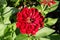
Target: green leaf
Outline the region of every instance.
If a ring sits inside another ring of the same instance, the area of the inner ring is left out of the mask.
[[[16,36],[15,31],[11,36],[11,34],[4,37],[4,40],[14,40]]]
[[[11,32],[15,30],[10,31],[9,29],[11,28],[8,28],[8,31],[6,28],[4,35],[4,40],[9,40],[7,39],[12,40],[14,40],[16,36],[15,32]]]
[[[9,40],[7,39],[11,40],[14,40],[16,36],[15,32],[16,28],[16,24],[14,23],[10,24],[9,23],[4,31],[4,40]]]
[[[6,0],[0,0],[0,7],[4,8],[8,5],[7,4]]]
[[[45,18],[45,22],[44,25],[48,27],[49,26],[51,26],[55,24],[56,23],[58,19],[57,18],[53,19],[54,18]]]
[[[50,38],[50,40],[60,40],[60,34],[54,34],[49,36]]]
[[[15,40],[28,40],[28,36],[24,34],[21,34],[17,35],[17,36]]]
[[[18,0],[9,0],[12,2],[16,2]]]
[[[40,13],[42,9],[40,5],[39,5],[34,8],[38,9],[38,10]]]
[[[11,36],[11,35],[4,37],[4,40],[13,40]]]
[[[43,5],[39,5],[34,8],[37,8],[39,12],[41,12],[43,16],[47,16],[45,15],[48,14],[48,11],[45,11],[46,7],[46,4],[45,6]]]
[[[44,37],[47,38],[51,40],[60,40],[60,34],[54,34]]]
[[[6,29],[6,25],[5,25],[1,23],[0,24],[0,36],[3,36],[4,34],[4,30]]]
[[[16,8],[10,7],[6,7],[4,10],[3,16],[4,18],[4,24],[10,24],[11,23],[10,20],[10,16],[17,12],[18,10]]]
[[[40,0],[36,0],[39,2],[40,2]]]
[[[13,27],[14,32],[16,29],[16,23],[13,23],[12,25]]]
[[[13,40],[16,38],[16,33],[14,31],[13,35],[12,39],[13,37]]]
[[[37,9],[38,9],[38,11],[42,13],[43,16],[45,16],[44,9],[43,10],[43,5],[39,5],[34,7]]]
[[[49,40],[51,39],[45,38],[40,38],[40,40]]]
[[[7,26],[4,33],[5,33],[5,34],[9,32],[10,33],[11,33],[15,32],[16,28],[16,24],[14,23],[8,25]],[[9,34],[8,33],[8,35],[9,35]]]
[[[0,0],[0,12],[3,13],[3,9],[7,6],[7,4],[6,0]]]
[[[10,32],[11,33],[7,32],[4,36],[4,40],[9,40],[7,39],[12,40],[14,40],[16,37],[15,31],[14,33]]]
[[[43,28],[37,32],[35,36],[37,37],[35,38],[39,38],[42,37],[47,36],[53,33],[55,30],[51,29],[47,27],[45,27]]]
[[[48,7],[45,11],[45,12],[48,11],[46,12],[51,12],[57,9],[59,2],[60,1],[56,1],[56,4],[52,5],[50,6],[52,7]]]

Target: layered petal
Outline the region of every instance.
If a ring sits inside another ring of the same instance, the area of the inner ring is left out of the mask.
[[[17,20],[16,24],[17,28],[19,28],[21,33],[24,34],[29,34],[33,35],[37,33],[36,32],[40,29],[38,28],[42,28],[44,24],[44,18],[40,12],[38,12],[38,10],[34,8],[30,8],[30,9],[26,7],[24,8],[19,12],[18,11],[17,16],[16,20]]]

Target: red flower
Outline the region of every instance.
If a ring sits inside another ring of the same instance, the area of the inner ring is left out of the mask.
[[[56,3],[54,0],[42,0],[41,4],[47,5],[46,4],[49,6],[50,6]]]
[[[44,17],[40,14],[42,13],[39,13],[37,9],[33,8],[28,9],[27,7],[25,8],[23,8],[22,11],[17,13],[17,20],[16,24],[17,28],[19,28],[21,33],[24,34],[33,34],[31,35],[36,34],[36,33],[40,27],[41,28],[42,28],[44,24],[43,19],[44,21]]]

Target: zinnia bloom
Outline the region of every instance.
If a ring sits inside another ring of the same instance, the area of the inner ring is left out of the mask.
[[[30,8],[30,9],[26,7],[22,9],[20,13],[19,11],[17,14],[17,20],[16,24],[17,28],[19,28],[21,33],[24,34],[29,34],[33,35],[36,34],[36,33],[39,29],[43,27],[44,23],[44,21],[43,23],[44,18],[41,13],[39,13],[37,9],[33,8]]]
[[[47,5],[46,4],[49,6],[50,6],[56,3],[54,0],[42,0],[41,4]]]

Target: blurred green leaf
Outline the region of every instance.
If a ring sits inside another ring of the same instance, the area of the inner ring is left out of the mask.
[[[49,40],[51,39],[45,38],[40,38],[40,40]]]
[[[40,5],[36,6],[36,7],[40,13],[42,9]]]
[[[16,34],[14,33],[9,35],[8,35],[4,37],[4,40],[14,40],[16,36]]]
[[[15,40],[28,40],[28,36],[24,34],[21,34],[17,35],[17,36]]]
[[[60,40],[60,34],[54,34],[49,36],[50,38],[50,40]]]
[[[4,40],[13,40],[11,35],[4,37]]]
[[[11,23],[10,20],[11,15],[15,14],[18,10],[16,8],[10,7],[6,7],[4,10],[3,16],[4,18],[4,24],[10,24]]]
[[[39,2],[40,2],[40,0],[36,0]]]
[[[14,33],[16,29],[16,25],[17,24],[13,23],[8,25],[7,26],[4,32],[5,32],[5,34],[10,31],[12,33],[13,31]]]
[[[14,40],[16,36],[15,32],[16,28],[16,24],[14,22],[13,24],[9,24],[6,28],[4,32],[4,40],[9,40],[7,39],[11,40]]]
[[[57,33],[51,35],[44,37],[49,39],[52,40],[60,40],[60,34],[55,34]]]
[[[7,4],[6,0],[0,0],[0,8],[4,8],[8,5]]]
[[[16,23],[13,23],[12,25],[13,27],[14,32],[16,29]]]
[[[54,18],[45,18],[45,22],[44,25],[48,27],[49,26],[51,26],[55,24],[56,23],[58,19],[57,18],[53,19]]]
[[[45,15],[48,14],[48,11],[45,11],[46,6],[42,5],[39,5],[34,8],[37,8],[40,13],[42,13],[43,16],[47,16]]]
[[[0,12],[3,13],[3,9],[7,6],[7,4],[6,0],[0,0]]]
[[[59,2],[60,1],[56,1],[56,4],[52,5],[45,10],[45,12],[51,12],[57,9]]]
[[[16,33],[14,31],[13,35],[12,39],[13,37],[13,40],[15,40],[16,36]]]
[[[9,0],[12,2],[16,2],[18,0]]]
[[[37,32],[35,36],[37,37],[35,38],[39,38],[42,37],[47,36],[53,33],[55,30],[51,29],[47,27],[45,27],[43,28]]]
[[[6,29],[6,25],[5,25],[1,23],[0,24],[0,36],[3,36],[4,34],[4,30]]]

